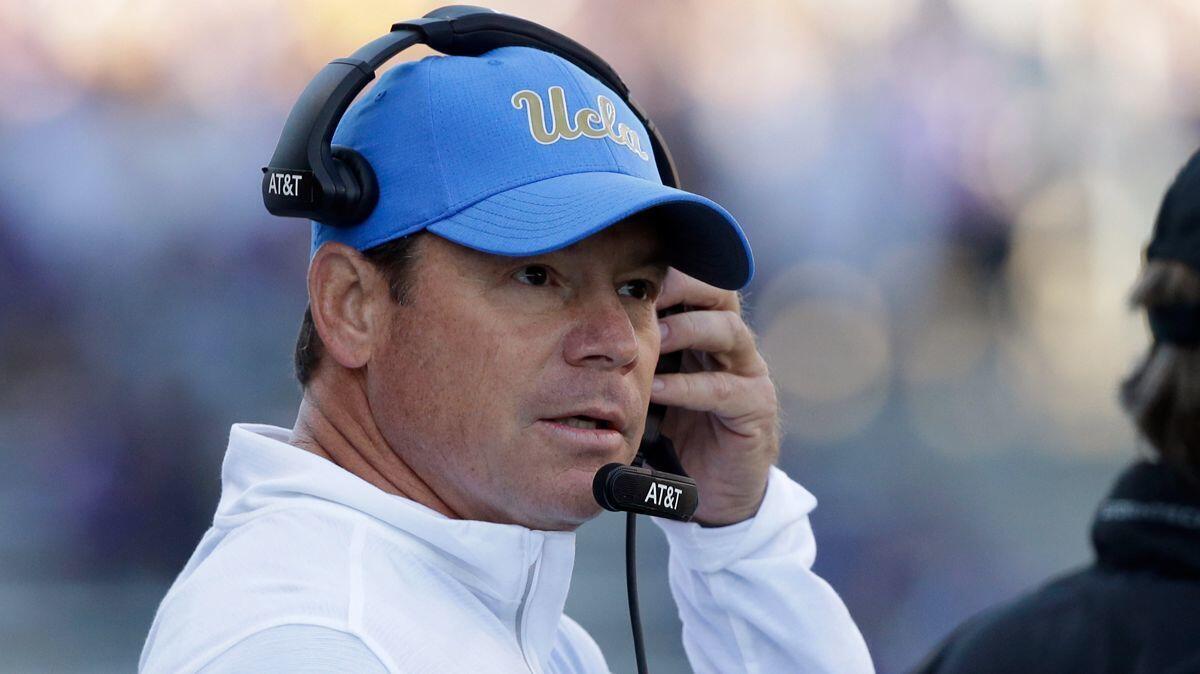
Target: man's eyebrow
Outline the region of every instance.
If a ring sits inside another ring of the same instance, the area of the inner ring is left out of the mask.
[[[635,256],[630,265],[634,267],[660,267],[665,270],[670,264],[668,255],[665,249],[665,245],[660,242],[642,251],[640,255]]]
[[[669,264],[665,255],[656,254],[640,256],[632,262],[627,267],[630,271],[651,270],[658,276],[665,276],[668,270]]]

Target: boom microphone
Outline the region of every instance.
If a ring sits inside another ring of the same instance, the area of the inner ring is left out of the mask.
[[[593,493],[597,502],[607,510],[636,513],[680,521],[690,521],[697,508],[699,500],[696,481],[689,477],[656,471],[649,467],[611,463],[600,469],[593,479]]]

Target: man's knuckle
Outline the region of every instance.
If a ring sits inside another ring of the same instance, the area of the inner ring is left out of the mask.
[[[712,379],[712,388],[713,396],[719,401],[726,402],[733,398],[735,394],[736,388],[730,378],[725,376],[714,376]]]
[[[739,341],[745,337],[748,330],[744,323],[738,315],[731,311],[725,311],[721,313],[726,332],[733,337],[735,342]]]

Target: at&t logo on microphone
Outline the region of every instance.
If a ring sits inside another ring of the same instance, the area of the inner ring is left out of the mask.
[[[678,509],[679,498],[682,493],[682,489],[668,485],[655,482],[651,482],[650,487],[642,503],[650,502],[660,507],[674,509]]]

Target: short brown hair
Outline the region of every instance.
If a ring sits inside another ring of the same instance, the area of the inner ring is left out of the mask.
[[[1195,481],[1200,481],[1200,347],[1190,347],[1155,340],[1144,357],[1120,386],[1120,399],[1123,407],[1135,422],[1141,433],[1168,465]],[[1134,287],[1130,301],[1133,306],[1142,309],[1167,305],[1200,304],[1200,276],[1190,267],[1180,262],[1165,260],[1152,260],[1147,263]]]
[[[411,270],[417,254],[417,244],[421,232],[389,241],[364,251],[362,255],[384,275],[388,283],[391,299],[400,304],[407,303],[412,285]],[[305,310],[294,352],[294,367],[295,375],[302,388],[307,387],[323,355],[323,344],[312,317],[311,304]]]

